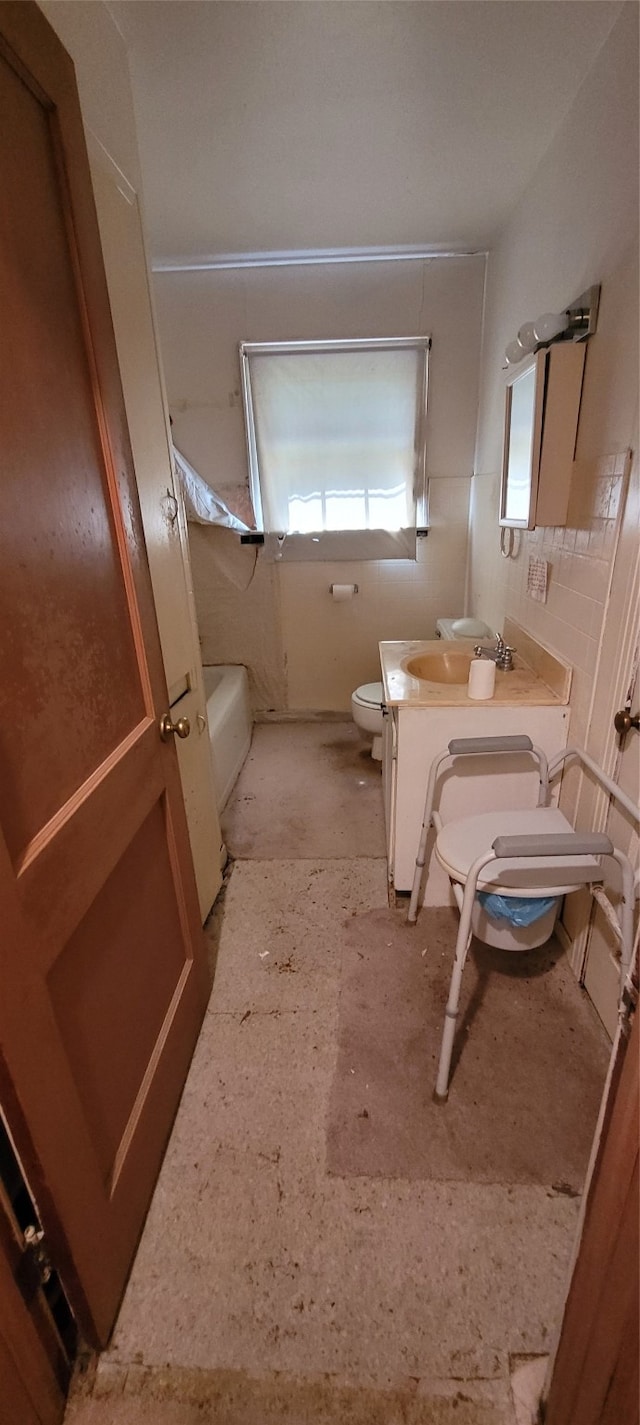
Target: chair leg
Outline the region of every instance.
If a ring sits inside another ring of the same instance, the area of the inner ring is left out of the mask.
[[[434,1096],[436,1102],[444,1103],[448,1096],[450,1068],[459,1006],[462,976],[471,939],[471,919],[477,879],[476,874],[468,879],[465,889],[457,938],[454,962],[445,1017],[438,1072]]]

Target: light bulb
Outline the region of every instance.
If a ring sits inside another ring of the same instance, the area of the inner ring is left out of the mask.
[[[517,339],[508,344],[505,350],[505,354],[506,360],[509,365],[513,365],[519,363],[527,354]]]
[[[549,312],[544,314],[537,318],[534,324],[534,333],[536,341],[540,343],[548,343],[567,329],[569,325],[569,318],[566,312],[558,314]]]
[[[534,323],[531,321],[526,321],[519,329],[517,335],[517,339],[525,354],[533,353],[536,343],[536,338],[534,330]]]

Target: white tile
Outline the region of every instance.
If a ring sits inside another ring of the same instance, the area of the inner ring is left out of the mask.
[[[572,666],[577,666],[585,670],[589,670],[593,667],[592,652],[592,642],[588,635],[584,632],[577,630],[574,624],[568,624],[556,619],[555,623],[564,652],[564,656],[571,662]]]
[[[606,543],[607,529],[610,523],[608,519],[595,516],[591,522],[586,550],[593,560],[606,558]]]
[[[566,590],[557,613],[561,617],[579,632],[590,634],[593,616],[593,600],[582,595],[572,590]]]

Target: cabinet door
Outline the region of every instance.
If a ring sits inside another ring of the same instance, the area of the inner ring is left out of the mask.
[[[542,436],[534,521],[535,526],[561,526],[566,525],[575,451],[587,345],[582,342],[561,344],[550,349],[549,353]]]
[[[525,361],[507,381],[500,514],[500,526],[531,529],[537,526],[557,526],[566,524],[578,424],[586,351],[586,343],[565,342],[540,351],[529,361]]]

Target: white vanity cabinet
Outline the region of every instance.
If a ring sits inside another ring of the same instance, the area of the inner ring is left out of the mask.
[[[410,892],[423,816],[428,771],[434,758],[452,738],[525,734],[550,757],[567,745],[569,714],[568,706],[530,707],[503,707],[483,705],[472,708],[390,708],[386,723],[388,729],[384,744],[385,817],[390,888],[396,893]],[[507,757],[476,756],[456,760],[456,777],[446,770],[440,781],[441,791],[438,803],[444,822],[501,806],[506,809],[536,805],[538,790],[536,764],[525,754]],[[451,905],[450,882],[433,856],[433,833],[427,848],[424,905]]]
[[[383,788],[390,900],[411,890],[423,815],[428,773],[433,760],[453,738],[526,734],[550,758],[567,745],[570,716],[568,701],[570,670],[560,669],[568,674],[560,695],[519,659],[513,672],[497,674],[496,697],[485,702],[471,702],[464,687],[433,685],[407,676],[405,666],[412,651],[437,650],[438,644],[380,644],[386,703],[383,740]],[[438,806],[444,822],[495,808],[513,809],[537,805],[539,783],[537,765],[528,754],[505,755],[457,757],[455,776],[449,767],[441,774]],[[449,880],[434,858],[432,833],[428,844],[423,904],[452,905]],[[522,644],[532,643],[518,630]],[[545,654],[547,672],[551,655]]]

